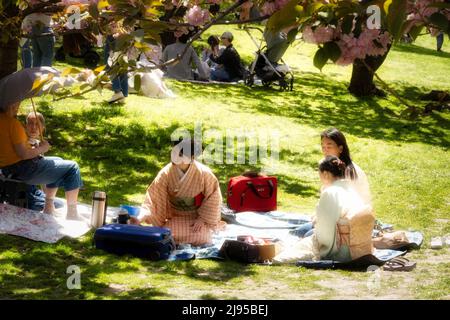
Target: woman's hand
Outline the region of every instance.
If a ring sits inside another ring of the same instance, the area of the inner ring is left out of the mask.
[[[201,222],[203,221],[197,219],[193,225],[192,228],[193,232],[202,232],[206,227],[204,223],[205,222]]]
[[[130,217],[129,222],[131,224],[136,225],[140,225],[141,223],[141,222],[138,218],[134,217]]]
[[[50,145],[47,140],[46,142],[45,140],[39,143],[39,147],[36,149],[38,149],[40,153],[44,154],[44,153],[48,152],[51,146]]]

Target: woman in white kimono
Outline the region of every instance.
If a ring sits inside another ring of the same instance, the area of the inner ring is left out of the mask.
[[[365,207],[364,202],[353,188],[350,180],[345,178],[346,164],[335,156],[327,156],[319,165],[319,174],[322,184],[322,191],[313,220],[314,227],[313,234],[303,239],[293,247],[287,249],[274,258],[274,262],[283,263],[291,263],[300,260],[331,260],[345,262],[352,260],[349,248],[345,245],[339,246],[337,242],[338,237],[337,222],[346,212],[357,211]]]
[[[148,188],[145,200],[142,206],[141,214],[137,220],[133,219],[132,223],[136,224],[145,223],[171,229],[176,244],[191,244],[195,246],[210,244],[212,240],[212,232],[219,227],[221,218],[220,209],[222,198],[218,180],[209,168],[194,159],[198,153],[193,141],[185,139],[176,144],[172,149],[171,162],[162,169]]]
[[[357,164],[352,161],[346,139],[342,132],[335,128],[329,128],[321,133],[321,144],[324,157],[331,156],[337,157],[346,165],[345,172],[345,177],[348,181],[347,182],[356,192],[365,205],[371,205],[371,195],[368,180],[366,175],[362,169]],[[302,237],[307,237],[311,235],[313,231],[313,223],[307,223],[292,231],[290,233]]]

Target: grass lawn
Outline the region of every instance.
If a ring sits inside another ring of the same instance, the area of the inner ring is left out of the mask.
[[[109,203],[114,206],[124,203],[141,204],[147,186],[162,166],[169,161],[169,137],[177,127],[192,130],[200,123],[203,130],[214,129],[222,135],[239,130],[261,136],[279,135],[280,139],[280,160],[272,170],[279,180],[278,206],[282,210],[312,214],[318,199],[320,185],[316,167],[321,155],[319,134],[325,127],[336,126],[346,134],[354,161],[365,171],[370,182],[377,218],[395,225],[396,229],[418,229],[425,233],[425,243],[420,251],[408,254],[408,258],[418,262],[417,269],[408,273],[381,273],[380,288],[370,291],[367,285],[374,275],[370,272],[316,271],[288,266],[243,265],[231,262],[199,261],[173,263],[144,261],[130,257],[117,257],[92,248],[92,232],[78,240],[64,239],[54,246],[11,236],[0,235],[0,298],[43,299],[313,299],[381,298],[394,299],[419,298],[450,299],[450,249],[435,251],[428,249],[430,237],[450,233],[449,112],[437,113],[414,120],[401,119],[395,115],[404,108],[392,95],[386,98],[357,99],[346,91],[352,68],[327,65],[321,73],[311,65],[315,47],[299,42],[289,49],[284,59],[295,71],[295,91],[281,93],[277,90],[228,85],[204,85],[173,81],[166,82],[177,95],[176,99],[160,100],[131,95],[124,106],[110,106],[104,102],[110,95],[111,91],[93,92],[82,98],[52,102],[50,96],[38,99],[39,110],[47,117],[48,137],[53,147],[49,154],[75,160],[80,164],[85,185],[81,200],[89,203],[93,190],[105,190],[109,196]],[[418,96],[433,89],[450,90],[450,45],[446,38],[442,53],[435,52],[435,38],[423,35],[413,45],[399,44],[392,49],[379,74],[388,84],[412,104],[423,106]],[[247,169],[264,167],[264,162],[253,165],[221,164],[210,165],[220,181],[223,193],[229,178]],[[235,45],[245,61],[250,62],[255,49],[245,32],[236,28],[233,32],[235,36]],[[74,263],[82,269],[82,290],[68,290],[66,268]],[[212,31],[222,33],[226,27],[215,27]],[[205,136],[205,142],[213,142],[214,136]],[[28,111],[24,103],[23,112]]]

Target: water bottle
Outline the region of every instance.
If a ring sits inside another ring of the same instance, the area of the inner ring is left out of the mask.
[[[105,192],[101,191],[95,191],[93,194],[92,203],[91,226],[95,228],[99,228],[105,224],[107,209],[107,197]]]

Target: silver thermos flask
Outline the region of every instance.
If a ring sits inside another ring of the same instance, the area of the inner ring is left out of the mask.
[[[105,192],[101,191],[96,191],[93,193],[92,204],[91,227],[98,228],[105,224],[107,209],[107,197]]]

